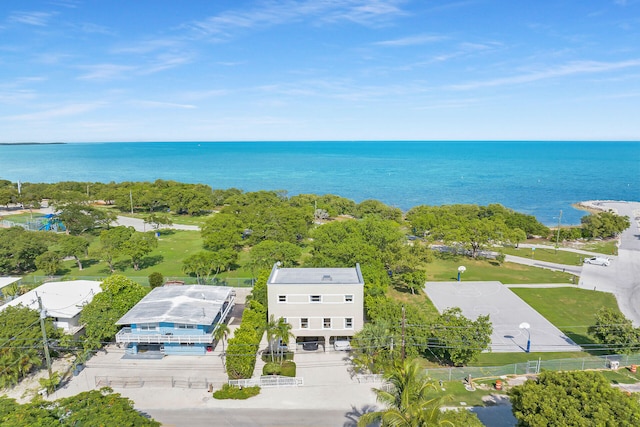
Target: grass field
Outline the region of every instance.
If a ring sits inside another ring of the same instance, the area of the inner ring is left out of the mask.
[[[115,260],[116,273],[132,277],[146,277],[153,272],[159,272],[166,277],[181,277],[186,275],[182,272],[182,260],[191,254],[202,250],[202,240],[199,231],[161,230],[158,242],[158,247],[151,253],[144,258],[140,270],[134,270],[128,257],[122,257]],[[107,263],[90,254],[97,253],[98,238],[95,238],[89,248],[90,255],[88,259],[83,260],[83,270],[79,271],[74,261],[65,261],[62,273],[70,277],[87,276],[105,277],[110,274]],[[37,271],[33,275],[43,275],[42,271]]]
[[[504,247],[499,250],[505,254],[527,258],[536,260],[563,264],[568,265],[581,265],[586,255],[562,250],[554,251],[556,249],[536,248],[534,252],[531,248],[522,248]]]
[[[493,260],[475,260],[463,257],[447,257],[443,259],[436,257],[433,263],[429,264],[427,268],[427,281],[457,281],[457,271],[459,266],[465,266],[466,270],[462,276],[462,281],[499,281],[506,284],[560,283],[565,284],[573,283],[574,278],[570,274],[512,263],[505,263],[501,265]]]
[[[511,290],[578,344],[583,345],[591,345],[596,344],[587,332],[588,327],[595,322],[594,315],[600,308],[604,307],[619,311],[615,297],[609,293],[573,288],[548,288],[544,289],[522,288],[512,288]]]

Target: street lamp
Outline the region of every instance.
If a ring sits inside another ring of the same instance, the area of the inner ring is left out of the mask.
[[[458,267],[458,272],[457,281],[461,282],[461,274],[465,272],[467,267],[461,266]]]
[[[530,333],[530,324],[525,322],[524,322],[519,325],[520,330],[521,329],[525,329],[527,331],[528,335],[527,345],[526,348],[525,352],[528,353],[530,352],[530,346],[531,342]]]

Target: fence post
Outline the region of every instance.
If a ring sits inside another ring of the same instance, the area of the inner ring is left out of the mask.
[[[450,366],[449,371],[449,381],[451,381],[452,377],[452,369]]]

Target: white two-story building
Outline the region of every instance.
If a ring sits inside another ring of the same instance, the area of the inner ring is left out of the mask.
[[[268,313],[277,319],[281,317],[293,326],[291,332],[295,335],[297,344],[305,342],[317,342],[326,349],[337,340],[348,340],[364,326],[364,280],[358,263],[354,268],[280,268],[277,263],[273,268],[267,283],[268,293]]]

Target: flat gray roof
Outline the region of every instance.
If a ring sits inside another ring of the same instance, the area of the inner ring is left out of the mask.
[[[202,325],[210,325],[221,310],[222,306],[234,289],[230,287],[195,285],[184,285],[182,286],[168,286],[155,288],[128,312],[115,323],[119,325],[126,325],[146,323],[157,323],[161,322]]]
[[[1,289],[12,284],[21,280],[21,277],[0,277],[0,289]]]
[[[353,268],[282,268],[274,267],[269,278],[268,284],[284,284],[307,285],[314,285],[365,284],[358,264]]]
[[[81,312],[83,306],[91,301],[96,294],[102,291],[100,281],[79,280],[75,281],[51,282],[47,282],[32,290],[8,302],[7,304],[0,306],[0,311],[10,306],[16,306],[21,305],[39,311],[38,296],[41,297],[42,304],[45,309],[48,316],[62,318],[72,318]]]

